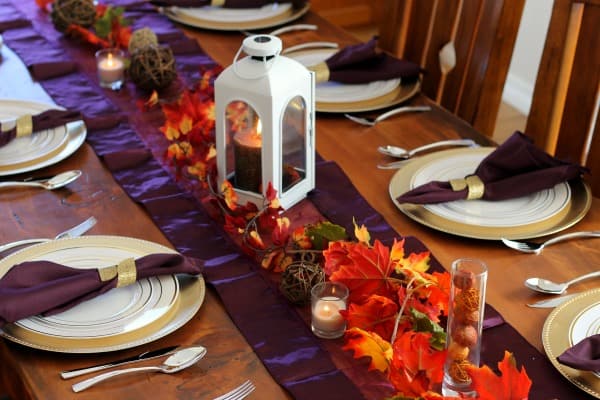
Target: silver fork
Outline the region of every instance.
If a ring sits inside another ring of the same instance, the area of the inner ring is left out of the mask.
[[[212,400],[239,400],[243,399],[248,395],[255,390],[254,384],[249,380],[248,380],[236,388]]]
[[[91,217],[79,224],[63,232],[59,233],[56,237],[52,239],[46,238],[38,238],[21,240],[8,243],[0,246],[0,253],[13,248],[24,245],[37,243],[48,242],[55,240],[66,238],[78,237],[82,235],[90,229],[95,225],[97,221],[95,217]]]
[[[502,242],[507,246],[511,248],[522,252],[538,254],[547,246],[563,241],[578,238],[583,238],[600,237],[600,231],[582,231],[580,232],[575,232],[557,236],[542,243],[538,243],[527,241],[519,241],[502,238]]]
[[[417,112],[430,111],[432,107],[428,106],[404,106],[389,111],[382,114],[375,118],[367,118],[354,116],[350,114],[344,114],[345,117],[353,121],[363,125],[369,126],[373,126],[377,123],[382,121],[394,115],[409,112]]]

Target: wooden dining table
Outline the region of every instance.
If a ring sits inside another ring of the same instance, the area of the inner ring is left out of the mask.
[[[103,398],[144,399],[148,398],[211,399],[249,379],[258,387],[248,399],[286,399],[291,397],[271,376],[231,319],[214,289],[208,284],[205,299],[198,313],[180,329],[152,343],[116,352],[89,354],[56,353],[28,347],[0,338],[0,394],[5,393],[12,399],[90,399]],[[597,270],[600,263],[598,240],[575,240],[548,247],[539,255],[521,253],[506,247],[499,241],[468,238],[426,227],[401,213],[388,194],[389,183],[396,171],[377,169],[378,162],[392,161],[376,151],[378,146],[390,144],[410,148],[444,139],[469,138],[484,146],[496,145],[491,139],[482,135],[466,123],[421,94],[417,94],[406,104],[432,106],[431,112],[400,114],[372,126],[359,125],[338,113],[317,113],[316,126],[317,151],[323,159],[335,161],[370,205],[381,214],[400,236],[416,236],[448,270],[454,259],[468,257],[484,260],[489,269],[486,301],[501,313],[505,320],[544,356],[541,334],[545,320],[552,308],[529,308],[525,304],[551,297],[533,292],[524,286],[525,279],[534,275],[561,282]],[[69,158],[34,173],[45,176],[68,169],[79,169],[85,173],[71,188],[49,191],[32,188],[0,190],[1,243],[32,237],[53,237],[59,232],[94,214],[99,223],[88,234],[135,237],[173,247],[165,235],[141,206],[129,197],[87,142]],[[209,352],[198,364],[175,375],[151,374],[124,377],[77,394],[71,392],[71,382],[60,379],[58,372],[136,354],[142,351],[175,344],[180,345],[202,344]],[[48,101],[14,54],[4,47],[0,70],[0,98],[17,98],[39,101]],[[198,29],[179,25],[185,34],[194,39],[221,66],[230,66],[244,36],[241,32]],[[356,38],[310,11],[296,22],[318,25],[317,31],[296,31],[280,35],[285,47],[313,40],[334,41],[342,46],[357,43]],[[591,207],[583,219],[566,231],[593,230],[600,226],[600,199],[593,198]],[[570,293],[595,288],[598,283],[591,280],[577,284]]]

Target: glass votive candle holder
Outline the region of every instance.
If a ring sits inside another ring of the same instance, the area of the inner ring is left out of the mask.
[[[99,82],[100,86],[105,88],[109,88],[113,90],[119,90],[124,82],[125,60],[124,52],[122,50],[114,48],[108,48],[106,49],[102,49],[96,52],[96,59]]]
[[[487,274],[487,266],[481,260],[464,258],[455,260],[452,265],[451,274],[451,289],[450,293],[446,343],[447,355],[444,372],[444,379],[442,387],[442,393],[449,396],[476,397],[476,392],[472,389],[470,376],[467,371],[469,366],[479,367],[481,348],[481,339],[483,323]]]
[[[339,311],[346,310],[349,291],[345,285],[339,282],[322,282],[315,285],[311,290],[311,327],[314,334],[319,337],[329,339],[338,338],[342,336],[346,328],[346,322]]]

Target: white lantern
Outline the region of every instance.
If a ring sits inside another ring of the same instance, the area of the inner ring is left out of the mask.
[[[215,82],[215,105],[217,162],[219,186],[226,179],[232,184],[241,202],[250,201],[260,206],[269,182],[277,191],[282,207],[288,208],[300,201],[314,188],[315,150],[314,117],[314,74],[296,61],[280,55],[282,44],[278,37],[270,35],[255,35],[245,39],[232,64],[221,73]],[[238,60],[242,51],[248,55]]]

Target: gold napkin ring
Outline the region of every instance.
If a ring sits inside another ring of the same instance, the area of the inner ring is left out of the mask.
[[[211,0],[211,6],[218,7],[220,7],[224,5],[225,4],[225,0]]]
[[[134,258],[128,258],[115,265],[109,267],[101,268],[97,269],[102,282],[108,281],[113,279],[117,276],[117,283],[116,287],[120,287],[127,286],[133,284],[136,280],[137,276],[137,272]]]
[[[317,64],[309,67],[308,68],[309,70],[315,72],[315,82],[318,83],[325,82],[329,81],[330,75],[330,71],[326,63],[325,62],[321,62]]]
[[[449,181],[453,191],[461,191],[468,187],[467,200],[479,199],[483,197],[485,191],[485,187],[483,181],[476,175],[470,175],[466,177],[458,179],[453,179]]]
[[[16,137],[19,137],[31,135],[33,132],[33,121],[31,115],[25,115],[16,119]]]

